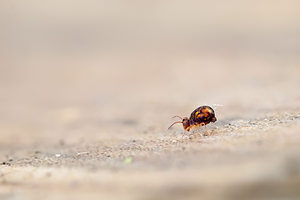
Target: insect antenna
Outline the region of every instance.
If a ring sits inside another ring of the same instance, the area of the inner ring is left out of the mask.
[[[169,126],[171,127],[168,128],[168,130],[174,125],[177,123],[184,123],[180,121],[176,121],[178,122],[175,122]]]
[[[177,116],[173,116],[172,118],[178,117],[179,118],[182,120],[183,120],[183,118],[179,116],[175,115]]]

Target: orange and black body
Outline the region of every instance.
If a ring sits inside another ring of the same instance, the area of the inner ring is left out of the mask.
[[[186,131],[190,131],[190,129],[195,128],[197,128],[201,126],[205,126],[211,122],[213,122],[217,121],[214,110],[210,107],[208,106],[201,106],[193,111],[190,116],[190,118],[184,117],[186,118],[182,118],[180,117],[182,120],[183,121],[175,122],[168,128],[171,128],[174,124],[178,123],[182,123],[185,130]],[[175,116],[178,117],[180,116]]]

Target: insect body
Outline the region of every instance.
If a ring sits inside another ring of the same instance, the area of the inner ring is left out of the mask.
[[[178,123],[182,123],[185,130],[185,131],[189,131],[194,128],[197,128],[201,126],[205,126],[211,122],[213,122],[217,121],[214,110],[211,107],[207,106],[201,106],[193,111],[190,116],[190,118],[184,117],[184,118],[177,116],[174,117],[178,117],[183,121],[178,121],[173,123],[168,129],[170,129],[174,124]]]

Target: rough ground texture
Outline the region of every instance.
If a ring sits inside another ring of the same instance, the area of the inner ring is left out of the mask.
[[[106,5],[106,10],[89,3],[74,5],[70,10],[68,1],[63,4],[39,4],[37,0],[29,3],[2,1],[0,22],[3,30],[0,34],[0,88],[0,199],[209,199],[300,199],[300,193],[300,45],[299,2],[277,3],[256,2],[259,7],[246,2],[220,5],[221,9],[210,3],[182,3],[170,4],[157,2],[126,4],[120,2]],[[210,105],[215,109],[217,121],[183,136],[183,129],[180,124],[167,131],[174,115],[187,116],[200,105]],[[204,10],[216,11],[216,15]],[[198,11],[204,6],[203,12]]]

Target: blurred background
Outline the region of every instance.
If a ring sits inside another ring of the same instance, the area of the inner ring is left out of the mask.
[[[65,0],[40,1],[35,0],[0,0],[0,152],[15,152],[19,149],[30,149],[51,146],[58,143],[73,144],[104,141],[108,144],[129,139],[153,136],[168,136],[167,128],[171,122],[170,117],[174,115],[189,116],[194,109],[205,104],[213,106],[216,110],[220,128],[225,122],[262,116],[266,113],[299,112],[300,94],[299,86],[300,82],[300,2],[296,0],[255,0],[249,1],[227,0],[198,1],[160,0],[143,1],[131,0],[124,1],[118,0],[103,1],[99,0],[73,1]],[[181,131],[179,126],[174,130]]]
[[[0,5],[0,43],[1,60],[0,71],[1,130],[2,134],[7,134],[7,141],[28,133],[23,128],[29,128],[32,135],[35,131],[38,137],[47,137],[51,132],[66,131],[66,125],[76,125],[77,120],[84,120],[75,128],[86,129],[100,137],[99,127],[104,128],[102,132],[115,132],[116,124],[136,123],[145,126],[153,123],[164,129],[168,126],[162,120],[174,114],[189,115],[193,109],[202,104],[219,104],[227,106],[241,107],[249,112],[253,110],[283,107],[289,107],[299,103],[299,94],[300,10],[300,2],[295,0],[281,1],[174,1],[120,1],[116,0],[110,1],[39,1],[35,0],[25,1],[4,1]]]

